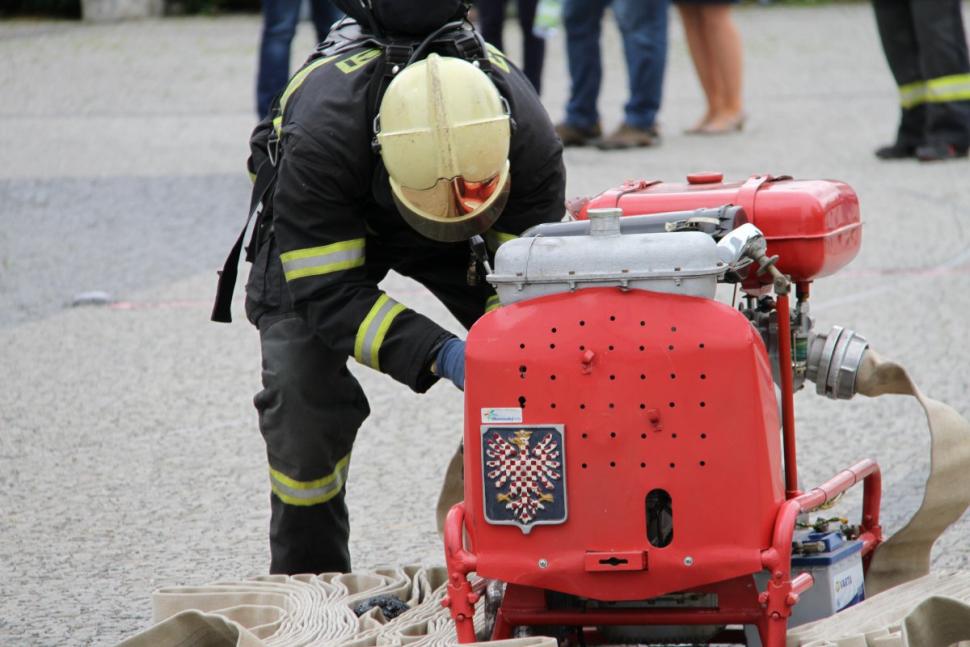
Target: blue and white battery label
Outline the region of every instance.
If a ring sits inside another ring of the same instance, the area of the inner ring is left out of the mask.
[[[860,561],[854,560],[853,564],[848,568],[835,575],[834,580],[835,606],[838,612],[865,599],[863,566]]]

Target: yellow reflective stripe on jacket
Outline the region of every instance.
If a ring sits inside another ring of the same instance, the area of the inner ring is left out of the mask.
[[[485,238],[488,248],[493,252],[497,250],[504,243],[518,238],[518,236],[490,229],[485,232]]]
[[[501,307],[501,303],[498,295],[493,295],[487,299],[486,304],[485,313],[490,312],[496,308]]]
[[[919,81],[900,86],[899,90],[901,106],[905,109],[911,108],[923,103],[941,103],[955,101],[970,100],[970,74],[959,74],[923,81]]]
[[[311,481],[299,481],[291,478],[271,467],[269,471],[272,491],[286,504],[301,506],[309,506],[325,502],[331,499],[341,491],[348,477],[350,455],[349,453],[337,463],[333,473],[323,478]]]
[[[280,256],[285,276],[287,281],[310,276],[322,275],[361,266],[365,263],[365,238],[360,238],[324,246],[286,252]]]
[[[393,320],[396,316],[407,308],[384,294],[382,294],[378,299],[360,326],[356,337],[354,355],[357,362],[370,367],[376,370],[380,370],[378,360],[380,347]]]
[[[338,57],[338,55],[323,58],[313,62],[297,73],[290,81],[280,99],[280,113],[284,113],[286,104],[291,95],[300,87],[310,73],[316,69],[328,63]]]

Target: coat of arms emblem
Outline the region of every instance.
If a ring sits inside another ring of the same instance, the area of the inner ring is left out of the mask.
[[[489,523],[516,525],[527,535],[535,525],[563,523],[567,516],[563,431],[561,425],[546,426],[514,427],[487,426],[482,428],[482,444],[485,518]]]

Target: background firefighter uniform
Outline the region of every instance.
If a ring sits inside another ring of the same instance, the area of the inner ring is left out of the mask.
[[[442,344],[455,335],[380,291],[377,283],[392,269],[427,286],[466,328],[499,301],[486,282],[468,286],[469,247],[467,242],[444,244],[420,236],[405,223],[393,204],[387,173],[373,148],[373,111],[367,108],[368,87],[376,77],[381,50],[365,45],[312,61],[293,78],[279,100],[282,114],[274,126],[272,116],[257,127],[251,142],[250,170],[254,173],[267,158],[267,138],[274,128],[279,132],[280,159],[270,218],[263,218],[256,235],[256,255],[247,288],[247,316],[261,331],[264,388],[254,397],[268,454],[272,490],[271,573],[346,571],[350,569],[345,485],[356,432],[370,411],[364,393],[345,366],[348,356],[423,393],[437,380],[429,368]],[[511,194],[501,217],[485,235],[492,247],[536,224],[560,220],[563,215],[565,175],[559,143],[550,120],[525,75],[494,51],[491,78],[509,105],[516,125],[510,142]]]
[[[899,147],[916,147],[926,144],[942,144],[965,150],[970,146],[970,62],[959,0],[873,0],[875,15],[885,55],[899,89],[902,115],[896,142]]]

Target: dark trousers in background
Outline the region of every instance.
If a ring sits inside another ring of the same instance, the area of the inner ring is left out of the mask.
[[[916,147],[926,144],[945,144],[964,149],[970,145],[970,62],[959,0],[873,0],[877,24],[885,55],[900,92],[901,118],[897,139],[899,145]]]
[[[539,0],[517,0],[516,4],[519,24],[523,35],[523,53],[522,70],[534,87],[538,94],[541,88],[541,79],[545,50],[545,40],[535,35],[532,30]],[[477,0],[479,30],[487,42],[504,52],[503,35],[503,27],[506,15],[508,0]]]

